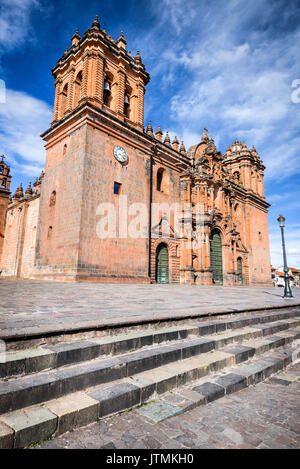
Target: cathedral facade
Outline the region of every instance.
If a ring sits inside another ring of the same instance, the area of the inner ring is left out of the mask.
[[[172,142],[167,132],[164,137],[160,127],[154,132],[151,123],[144,129],[144,96],[149,77],[138,51],[134,58],[127,50],[123,32],[116,42],[102,29],[97,18],[81,38],[77,30],[72,39],[72,44],[58,61],[52,72],[55,82],[54,118],[50,128],[42,134],[46,150],[45,173],[24,191],[21,185],[10,200],[10,169],[3,159],[0,163],[0,222],[1,276],[50,280],[153,283],[181,283],[213,285],[271,285],[271,279],[267,213],[269,205],[265,200],[263,177],[265,167],[254,147],[250,151],[245,144],[236,140],[223,155],[204,129],[201,141],[187,150],[175,137]],[[132,208],[138,206],[144,210],[139,235],[128,230],[129,218],[137,214]],[[105,214],[107,223],[114,225],[109,237],[99,234],[99,223]],[[113,221],[107,214],[112,207]]]

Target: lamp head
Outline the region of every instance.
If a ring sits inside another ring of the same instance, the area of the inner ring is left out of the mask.
[[[284,219],[283,215],[280,215],[278,219],[277,220],[279,224],[279,226],[283,228],[285,225],[285,217]]]

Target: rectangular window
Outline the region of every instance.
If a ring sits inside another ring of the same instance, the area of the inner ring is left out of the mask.
[[[122,185],[120,183],[116,182],[114,182],[114,194],[116,195],[120,195],[121,193],[121,187]]]

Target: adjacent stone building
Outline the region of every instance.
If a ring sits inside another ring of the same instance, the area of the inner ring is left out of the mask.
[[[55,82],[54,118],[50,128],[43,133],[46,151],[45,174],[24,192],[20,185],[9,204],[9,184],[0,190],[0,233],[2,242],[1,275],[28,278],[77,281],[214,284],[235,285],[271,285],[267,212],[269,205],[265,200],[263,178],[264,166],[254,147],[250,150],[237,140],[222,154],[204,129],[201,142],[186,151],[184,144],[175,137],[172,142],[167,132],[164,138],[160,126],[154,134],[151,122],[144,129],[144,96],[149,77],[138,51],[134,58],[127,50],[123,32],[116,42],[100,26],[97,16],[91,27],[80,37],[77,30],[72,39],[72,44],[58,61],[52,72]],[[113,236],[99,237],[99,224],[105,205],[113,208],[116,224]],[[130,231],[129,220],[138,213],[131,208],[137,204],[145,211],[139,237]],[[182,209],[179,228],[176,223],[178,207]],[[7,165],[3,164],[3,171],[9,172]]]

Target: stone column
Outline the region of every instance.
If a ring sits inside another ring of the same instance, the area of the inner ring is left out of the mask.
[[[89,64],[90,60],[90,52],[88,51],[84,54],[83,59],[83,74],[82,93],[82,97],[80,101],[81,102],[87,98],[89,96],[88,91],[89,76],[90,68]]]
[[[204,212],[207,212],[208,210],[208,188],[206,183],[204,186]]]
[[[69,112],[72,110],[73,106],[74,86],[74,81],[75,69],[73,66],[69,68],[68,75],[68,91],[67,102],[66,111]]]
[[[99,103],[103,103],[104,80],[104,60],[102,55],[99,51],[96,56],[96,73],[95,94],[95,98]]]
[[[188,179],[182,179],[181,182],[181,200],[182,214],[181,219],[182,223],[181,244],[181,258],[180,262],[181,266],[181,272],[180,279],[181,283],[193,283],[194,279],[193,273],[192,244],[192,214],[191,199],[190,195],[191,191],[191,181]]]
[[[262,197],[264,197],[264,191],[263,176],[263,172],[261,171],[259,171],[258,176],[259,177],[258,184],[258,194]]]
[[[118,70],[118,84],[117,103],[116,110],[120,119],[120,117],[124,118],[124,106],[125,86],[125,80],[126,76],[124,71],[121,67]]]
[[[213,186],[210,186],[209,189],[209,209],[212,210],[214,206],[214,190]]]
[[[55,93],[54,110],[53,121],[55,122],[59,120],[60,118],[60,114],[59,116],[60,110],[60,102],[61,86],[62,80],[58,78],[55,82],[54,84],[55,88]]]
[[[140,81],[137,85],[138,104],[137,109],[137,124],[142,128],[143,128],[144,116],[144,98],[145,88],[143,83],[141,82]]]
[[[210,232],[210,228],[209,226],[205,226],[204,230],[205,238],[205,244],[204,248],[205,258],[205,262],[204,267],[206,268],[210,268],[210,238],[209,240]]]

